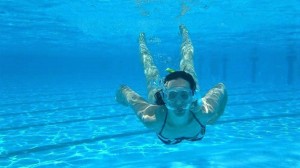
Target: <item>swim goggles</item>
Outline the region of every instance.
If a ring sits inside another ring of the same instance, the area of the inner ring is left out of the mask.
[[[167,89],[163,89],[163,97],[165,101],[170,102],[174,102],[178,100],[182,101],[183,102],[188,102],[192,100],[193,99],[193,95],[192,90],[184,87],[174,87],[176,88]]]

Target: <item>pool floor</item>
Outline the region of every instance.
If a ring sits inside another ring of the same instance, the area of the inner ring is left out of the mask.
[[[5,90],[0,96],[0,166],[9,167],[108,167],[216,167],[300,167],[300,100],[300,88],[281,87],[281,90],[256,86],[252,87],[228,88],[229,98],[228,105],[224,114],[216,124],[208,126],[205,138],[199,142],[184,142],[180,144],[168,146],[161,143],[154,133],[144,127],[129,108],[117,104],[114,99],[114,89],[100,88],[71,88],[67,87],[57,88],[38,88],[30,89],[10,88]]]

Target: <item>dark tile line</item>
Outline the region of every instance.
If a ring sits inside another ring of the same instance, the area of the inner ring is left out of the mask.
[[[0,159],[3,159],[15,156],[28,154],[45,151],[52,150],[74,146],[83,144],[94,143],[98,141],[110,139],[115,138],[122,138],[130,136],[139,135],[153,132],[150,130],[142,130],[140,131],[130,132],[126,132],[124,133],[111,135],[99,136],[98,137],[85,139],[67,142],[57,144],[41,146],[28,149],[21,150],[10,152],[5,153],[0,155]]]
[[[45,112],[62,111],[67,110],[78,109],[85,108],[102,107],[118,105],[118,103],[112,103],[110,104],[101,104],[90,106],[82,106],[78,107],[78,106],[73,107],[61,108],[53,109],[41,110],[26,112],[10,113],[4,114],[0,114],[0,117],[6,117],[18,115],[27,114],[33,114]],[[297,97],[297,98],[290,99],[292,98],[287,99],[269,100],[265,100],[253,102],[249,102],[235,103],[228,103],[228,106],[232,106],[247,105],[251,104],[268,103],[284,101],[288,101],[299,100],[300,98]]]
[[[51,102],[55,103],[60,102],[64,102],[78,100],[86,99],[84,100],[94,99],[98,99],[107,98],[111,97],[113,100],[113,96],[97,96],[95,97],[85,97],[87,98],[83,97],[76,98],[66,99],[50,100],[36,101],[24,102],[10,103],[4,104],[0,104],[0,108],[3,107],[11,106],[20,105],[36,104],[43,103],[47,103]]]
[[[227,105],[229,106],[234,106],[249,105],[255,104],[266,103],[271,103],[285,101],[291,101],[300,100],[300,97],[297,97],[295,98],[280,99],[274,100],[265,100],[257,101],[249,102],[235,103],[231,103]]]
[[[283,114],[268,116],[259,116],[247,118],[236,119],[232,119],[224,121],[219,120],[216,124],[225,124],[229,123],[242,122],[254,121],[261,120],[274,119],[278,118],[295,117],[300,117],[300,110],[295,113],[291,114]]]
[[[46,95],[45,92],[46,90],[47,92],[47,88],[40,90],[39,93],[34,92],[36,93],[35,94],[28,94],[30,93],[31,93],[35,90],[31,90],[26,92],[18,92],[13,94],[16,95],[20,95],[27,94],[29,95],[26,95],[31,97],[44,96],[50,96],[48,95],[52,96],[57,95],[61,96],[63,95],[80,94],[84,94],[95,93],[95,90],[100,92],[100,91],[104,91],[101,89],[97,88],[93,88],[93,90],[89,90],[85,88],[76,88],[73,90],[77,90],[77,92],[71,91],[69,90],[65,92],[59,92],[52,90],[54,91],[49,92],[48,91]],[[16,96],[12,96],[10,97],[5,97],[8,98],[13,98]],[[78,91],[79,90],[85,90],[83,91]],[[10,95],[12,94],[11,92]],[[90,89],[92,89],[91,87]]]
[[[39,110],[27,112],[10,113],[6,114],[1,114],[0,117],[5,117],[18,115],[27,114],[33,114],[47,112],[62,111],[67,110],[71,110],[85,108],[103,107],[108,106],[113,106],[118,104],[116,103],[112,103],[114,104],[100,104],[88,106],[78,106],[63,108],[51,109],[43,110]]]
[[[57,96],[62,96],[71,95],[86,94],[90,93],[93,91],[89,91],[87,92],[77,92],[73,93],[75,92],[60,93],[57,94],[53,93],[47,94],[43,94],[27,95],[23,95],[24,96],[21,98],[40,97]],[[0,99],[0,100],[13,99],[15,98],[15,96],[11,96],[9,97],[4,97]],[[14,94],[17,95],[22,95],[22,92],[21,94]],[[94,91],[93,93],[95,93]],[[99,93],[100,95],[100,92]]]
[[[278,93],[282,94],[280,93],[296,92],[300,91],[300,89],[294,89],[292,90],[283,90],[285,91],[279,90],[268,91],[254,92],[250,92],[240,93],[230,94],[229,92],[229,96],[239,96],[244,95],[259,94],[268,94],[273,93],[278,94]],[[227,91],[230,92],[230,90]]]
[[[26,129],[36,127],[46,126],[51,125],[63,124],[79,122],[94,120],[99,120],[112,118],[123,117],[131,115],[134,115],[134,113],[129,113],[125,114],[115,115],[107,116],[93,117],[89,118],[81,119],[68,120],[59,122],[48,123],[42,124],[28,125],[17,127],[4,128],[0,128],[0,131],[9,131],[13,130]],[[228,104],[228,106],[232,106],[247,105],[251,104],[270,103],[285,101],[295,100],[299,100],[300,98],[296,99],[293,99],[279,100],[265,101],[241,103],[232,104]],[[112,105],[107,105],[110,106]]]
[[[37,124],[21,126],[17,127],[5,128],[0,128],[0,131],[8,131],[15,130],[26,129],[36,127],[48,126],[53,125],[62,124],[66,124],[80,122],[91,121],[96,120],[100,120],[114,118],[121,117],[125,117],[130,115],[134,115],[134,113],[122,114],[110,116],[90,117],[92,118],[79,119],[69,120],[57,122],[47,123]]]
[[[122,138],[136,135],[140,135],[150,133],[155,133],[151,130],[142,130],[138,131],[134,131],[111,135],[99,136],[92,138],[85,139],[67,142],[57,144],[41,146],[27,149],[8,152],[0,154],[0,159],[5,159],[10,157],[22,155],[29,154],[46,151],[50,150],[54,150],[78,145],[85,144],[94,143],[98,141],[111,139],[114,138]],[[235,119],[231,120],[224,121],[220,121],[215,124],[222,124],[238,122],[246,122],[256,120],[263,120],[280,118],[291,117],[300,117],[300,113],[295,113],[297,114],[286,114],[270,116],[260,116],[248,118]]]
[[[60,102],[64,102],[78,100],[84,99],[82,98],[74,98],[72,99],[65,99],[53,100],[35,101],[24,102],[10,103],[0,104],[0,108],[9,106],[22,105],[34,104],[43,103],[56,102],[54,103]],[[279,94],[289,92],[296,92],[300,91],[300,90],[288,90],[284,91],[280,91],[282,92],[274,91],[256,92],[257,93],[250,92],[238,94],[229,94],[229,96],[233,96],[248,95],[255,94],[270,93],[274,93]],[[114,99],[114,95],[111,95],[107,96],[100,96],[84,98],[86,100],[93,99],[111,98]]]
[[[41,97],[55,96],[59,96],[74,95],[82,95],[80,94],[89,95],[91,93],[95,94],[95,93],[99,92],[99,96],[101,93],[101,92],[105,91],[105,89],[101,90],[103,89],[100,90],[98,89],[95,91],[89,91],[75,92],[59,93],[42,94],[30,95],[24,96],[24,98],[33,97],[39,97],[43,96]],[[15,96],[9,96],[11,97],[0,98],[0,101],[3,100],[15,98]],[[19,93],[18,95],[20,95]]]
[[[28,95],[26,96],[32,97],[49,96],[54,96],[55,94],[55,96],[59,95],[60,96],[65,95],[80,94],[85,93],[83,94],[94,93],[96,92],[85,88],[76,88],[73,90],[82,90],[82,89],[86,91],[76,92],[69,92],[69,91],[64,93],[58,92],[51,92],[47,94],[43,94],[45,93],[41,91],[39,92],[41,93],[32,95]],[[236,88],[230,88],[230,90],[238,90],[242,89],[249,90],[250,87],[245,88],[240,87],[240,88],[238,87]],[[27,94],[32,92],[32,89],[31,91],[27,91],[26,93],[26,91],[22,93],[18,92],[18,95],[23,94]],[[103,89],[99,90],[101,89],[95,87],[96,91],[98,92],[98,90],[100,95],[100,92],[106,90],[104,89]],[[138,92],[143,92],[141,93],[145,92],[141,90],[146,90],[146,87],[145,89],[140,89],[136,91]],[[15,98],[15,96],[10,96],[12,97],[6,97],[5,99],[8,99]],[[0,101],[4,99],[4,98],[0,98]],[[253,87],[255,88],[256,87],[254,86],[250,88],[254,88]],[[90,89],[94,89],[94,88],[90,88]],[[45,88],[44,91],[46,90]],[[115,89],[117,89],[116,87]]]

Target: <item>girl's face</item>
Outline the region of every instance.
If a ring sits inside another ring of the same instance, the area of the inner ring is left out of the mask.
[[[171,110],[178,111],[180,114],[184,112],[185,111],[189,110],[189,108],[192,102],[193,96],[192,91],[190,87],[190,84],[186,80],[180,78],[173,80],[169,81],[165,84],[164,95],[163,97],[166,104],[167,108]]]

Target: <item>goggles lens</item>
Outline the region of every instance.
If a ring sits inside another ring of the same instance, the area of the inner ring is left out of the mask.
[[[190,89],[178,87],[178,88],[167,89],[165,90],[164,91],[165,98],[169,101],[174,101],[179,99],[183,101],[187,101],[191,99],[192,97],[192,91]]]

